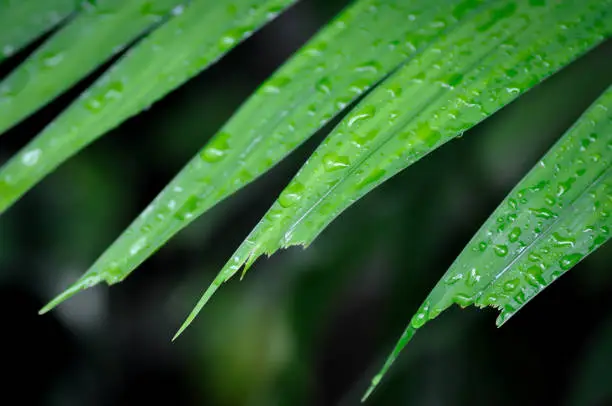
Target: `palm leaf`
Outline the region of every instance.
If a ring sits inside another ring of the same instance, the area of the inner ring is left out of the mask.
[[[79,0],[0,0],[0,62],[6,58],[9,57],[52,28],[76,10],[79,3]]]
[[[179,334],[190,323],[219,286],[245,265],[245,270],[262,254],[270,255],[279,249],[295,245],[308,245],[336,216],[369,191],[400,171],[493,113],[531,87],[604,39],[612,29],[612,2],[593,0],[555,3],[545,7],[538,2],[527,1],[519,2],[510,1],[488,2],[489,7],[468,18],[458,27],[447,35],[442,36],[426,50],[391,76],[359,104],[327,138],[302,168],[217,276],[180,329]]]
[[[466,131],[612,34],[612,0],[574,0],[549,4],[540,0],[387,1],[361,0],[349,8],[268,80],[120,237],[75,284],[40,311],[45,312],[78,291],[105,280],[109,285],[120,281],[177,232],[211,207],[262,174],[363,94],[373,88],[339,124],[313,154],[218,275],[179,330],[177,337],[193,320],[218,287],[244,267],[244,273],[258,257],[294,245],[308,246],[338,215],[371,190],[432,151]],[[612,86],[583,116],[519,184],[481,228],[420,307],[364,397],[368,396],[418,329],[453,304],[491,306],[501,311],[496,323],[501,326],[537,294],[610,238],[612,203]],[[205,68],[267,20],[291,4],[292,0],[240,0],[229,5],[195,0],[135,47],[0,171],[0,214],[60,163],[127,118],[142,110]],[[149,10],[150,2],[109,0],[104,6],[88,6],[29,58],[1,85],[7,112],[0,121],[0,133],[33,112],[158,22],[180,1],[158,0],[159,10]],[[0,24],[7,15],[21,21],[37,16],[28,35],[0,28],[0,43],[6,56],[48,30],[77,8],[62,1],[21,3],[6,1],[0,3]],[[56,67],[55,62],[83,59],[81,66]],[[57,11],[55,18],[41,18],[52,9]]]
[[[213,63],[256,29],[296,0],[241,0],[232,2],[232,7],[222,2],[212,2],[208,0],[193,0],[181,13],[153,32],[123,57],[85,92],[64,112],[0,169],[0,214],[4,211],[37,182],[61,163],[93,141],[128,118],[138,113]]]
[[[610,239],[612,224],[612,86],[596,102],[513,190],[480,229],[434,288],[411,321],[382,370],[374,379],[370,393],[417,330],[454,303],[464,307],[474,304],[479,307],[491,306],[501,311],[496,321],[499,327],[536,295],[585,257]]]
[[[257,91],[207,145],[182,171],[98,260],[84,276],[43,310],[49,309],[76,292],[104,280],[110,284],[119,282],[175,234],[204,212],[221,200],[252,181],[279,161],[369,88],[407,59],[414,58],[435,38],[453,28],[462,17],[475,12],[483,2],[471,0],[442,2],[432,7],[430,0],[393,0],[381,4],[376,0],[362,0],[347,9],[303,48],[264,84]]]
[[[114,54],[120,51],[143,32],[162,20],[173,8],[180,5],[185,0],[107,0],[99,5],[86,8],[38,49],[0,84],[0,108],[2,112],[0,116],[0,134],[31,114],[82,78]]]

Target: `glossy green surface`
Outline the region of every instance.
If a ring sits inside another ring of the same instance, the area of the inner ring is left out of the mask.
[[[307,246],[335,217],[375,187],[487,117],[612,34],[612,0],[552,2],[521,0],[440,2],[438,9],[426,3],[360,1],[335,20],[265,83],[100,258],[84,276],[40,311],[47,311],[79,291],[103,281],[112,284],[122,280],[172,236],[212,206],[265,172],[368,88],[377,85],[330,134],[293,179],[208,288],[175,337],[189,325],[219,286],[244,267],[244,273],[258,257],[294,245]],[[436,287],[404,333],[381,373],[375,377],[367,398],[416,330],[451,304],[493,306],[503,311],[497,323],[501,324],[544,287],[608,239],[611,200],[610,153],[609,91],[517,187],[515,196],[500,208]],[[407,17],[415,26],[389,23],[390,19]],[[360,33],[372,43],[371,50],[356,39]],[[94,107],[106,110],[104,96]],[[246,29],[231,38],[241,38]]]
[[[230,4],[208,0],[194,0],[186,6],[174,8],[175,16],[144,39],[126,54],[86,91],[62,114],[0,169],[0,214],[12,205],[19,197],[60,164],[96,139],[128,118],[138,113],[216,61],[242,40],[294,2],[294,0],[238,0]]]
[[[80,2],[75,0],[0,0],[0,62],[9,57],[52,28],[68,16],[77,9]]]
[[[190,323],[219,286],[245,265],[245,271],[258,257],[292,245],[307,245],[338,215],[358,199],[387,179],[476,124],[608,36],[612,29],[612,1],[592,0],[545,4],[532,1],[508,1],[488,2],[477,13],[465,17],[461,25],[435,42],[386,80],[361,102],[326,139],[297,174],[265,216],[236,251],[198,303],[179,332]]]
[[[187,165],[78,282],[49,306],[55,305],[77,291],[103,280],[111,284],[120,281],[175,234],[208,209],[224,198],[249,183],[274,165],[370,87],[378,82],[405,60],[417,56],[439,35],[450,31],[456,26],[458,18],[474,13],[482,2],[473,0],[449,2],[432,5],[430,1],[397,0],[393,1],[365,0],[358,2],[344,11],[261,86],[233,117]]]
[[[5,79],[0,84],[0,134],[31,114],[67,89],[113,55],[119,52],[146,30],[161,22],[170,15],[173,8],[181,5],[186,0],[106,0],[85,8],[41,46],[23,63]]]
[[[455,303],[462,307],[474,304],[479,307],[491,306],[501,311],[496,324],[501,326],[531,299],[581,260],[610,239],[612,226],[612,88],[610,88],[579,120],[512,191],[471,240],[427,298],[414,317],[379,375],[374,379],[372,388],[376,385],[417,329]]]

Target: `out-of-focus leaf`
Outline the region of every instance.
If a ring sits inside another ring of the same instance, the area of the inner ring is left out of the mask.
[[[500,326],[547,286],[604,243],[611,237],[612,219],[612,88],[609,88],[596,102],[513,190],[480,229],[434,288],[411,321],[379,375],[374,379],[372,389],[388,369],[399,353],[419,328],[455,303],[463,307],[473,304],[479,307],[491,306],[501,311],[496,324]]]
[[[527,0],[487,2],[487,8],[464,20],[460,26],[438,40],[389,78],[362,101],[324,141],[220,272],[179,331],[190,323],[220,285],[229,279],[245,264],[245,270],[262,254],[270,255],[281,248],[297,245],[307,246],[334,218],[358,199],[387,179],[484,119],[531,87],[604,39],[612,30],[612,1],[572,1],[547,4]]]
[[[95,6],[88,6],[77,16],[39,48],[0,84],[0,134],[19,122],[60,94],[111,56],[120,51],[144,31],[162,20],[174,7],[179,6],[187,0],[109,0],[97,2]],[[7,26],[14,26],[16,22],[11,22]]]
[[[78,0],[0,0],[0,62],[10,56],[53,27],[77,9],[79,2]]]
[[[471,15],[484,3],[478,0],[446,1],[432,4],[430,0],[389,0],[381,3],[377,0],[362,0],[347,9],[314,38],[264,84],[206,146],[145,210],[79,281],[50,305],[55,305],[79,290],[104,280],[110,284],[121,281],[134,269],[181,229],[218,202],[250,182],[274,165],[370,87],[408,58],[415,57],[434,39],[452,29],[462,17]]]
[[[50,124],[33,140],[0,169],[0,214],[4,211],[32,186],[61,163],[93,141],[128,118],[138,113],[216,61],[242,40],[294,2],[296,0],[237,0],[230,3],[206,0],[194,0],[186,6],[175,11],[178,15],[153,32],[124,56],[70,106],[66,111]]]

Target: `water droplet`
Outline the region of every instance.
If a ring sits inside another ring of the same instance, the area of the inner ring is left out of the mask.
[[[177,16],[183,14],[184,10],[184,5],[181,4],[176,6],[171,10],[171,14],[174,16]]]
[[[146,241],[146,237],[142,237],[134,243],[130,248],[130,255],[134,255],[136,254],[144,248]]]
[[[428,301],[421,306],[421,307],[418,312],[414,315],[411,321],[411,325],[416,329],[420,328],[421,327],[427,322],[429,309],[430,307]]]
[[[560,182],[557,188],[557,196],[560,197],[564,195],[564,194],[571,189],[572,185],[576,180],[576,178],[572,177],[563,182]]]
[[[516,227],[512,229],[508,236],[508,239],[509,241],[514,243],[514,242],[518,241],[519,238],[521,234],[521,229],[518,227]]]
[[[507,89],[506,87],[506,92],[512,95],[518,95],[520,93],[520,89],[518,88],[512,87],[508,87]]]
[[[108,101],[116,100],[121,98],[123,94],[123,83],[119,81],[115,81],[104,85],[99,85],[92,90],[92,94],[86,93],[84,94],[85,102],[85,108],[91,112],[95,113],[103,109]]]
[[[355,80],[354,80],[349,87],[349,91],[350,91],[358,95],[360,95],[372,85],[372,81],[366,78],[359,78]]]
[[[198,209],[200,204],[200,200],[195,196],[190,196],[179,208],[175,213],[174,217],[182,221],[186,221],[194,218],[194,216]]]
[[[338,156],[336,153],[330,152],[323,157],[323,162],[325,170],[329,172],[338,170],[349,166],[349,161],[348,157],[344,156]]]
[[[463,278],[463,274],[459,273],[460,274],[452,274],[447,277],[444,279],[444,283],[448,285],[453,285],[459,281]]]
[[[562,270],[566,271],[570,269],[571,268],[583,258],[583,255],[579,253],[575,253],[564,256],[560,259],[559,264]]]
[[[208,145],[206,145],[200,154],[201,158],[206,161],[212,163],[218,162],[223,159],[226,155],[230,148],[228,140],[232,137],[228,132],[221,132],[214,136],[211,140]]]
[[[539,255],[535,253],[531,253],[528,255],[528,259],[532,262],[538,262],[542,260],[543,258]]]
[[[520,280],[518,279],[514,279],[507,281],[503,286],[503,290],[507,292],[513,292],[520,283]]]
[[[472,304],[473,304],[474,300],[473,297],[462,293],[458,293],[453,297],[453,301],[461,307],[464,308]]]
[[[506,245],[496,245],[493,247],[496,255],[503,257],[507,255],[508,251],[508,249]]]
[[[58,65],[63,60],[64,56],[62,53],[47,53],[43,55],[42,54],[41,59],[43,67],[48,68],[54,67]]]
[[[357,72],[364,72],[371,73],[375,74],[379,72],[382,68],[379,62],[375,61],[371,61],[367,62],[357,66],[354,70]]]
[[[316,90],[324,94],[330,94],[331,92],[332,84],[331,86],[331,81],[326,77],[325,77],[320,80],[319,80],[315,86]]]
[[[386,89],[393,98],[397,98],[397,97],[401,96],[402,92],[402,87],[398,84],[394,84],[396,83],[389,85]]]
[[[235,37],[236,36],[226,34],[219,40],[220,48],[224,49],[228,49],[239,41],[239,38]]]
[[[476,268],[472,268],[468,273],[466,283],[467,286],[472,287],[477,283],[480,281],[481,277]]]
[[[359,122],[373,117],[376,111],[375,107],[371,105],[367,105],[355,112],[350,115],[347,123],[348,127],[352,127]]]
[[[537,217],[546,219],[550,219],[558,216],[553,212],[547,208],[540,208],[538,209],[530,209],[531,212]]]
[[[551,206],[554,206],[555,202],[556,204],[556,199],[553,197],[549,195],[548,194],[545,198],[546,205],[547,204]]]
[[[499,300],[500,299],[496,294],[492,293],[487,293],[482,299],[482,304],[486,306],[495,306]]]
[[[379,182],[380,180],[384,178],[387,172],[385,169],[381,168],[375,167],[367,173],[367,175],[356,184],[356,189],[361,189],[373,183]]]
[[[296,181],[292,181],[288,187],[281,193],[278,200],[280,205],[285,208],[289,208],[301,200],[303,193],[305,189],[304,185]]]
[[[575,243],[575,239],[570,237],[565,237],[561,236],[558,232],[554,232],[551,236],[552,241],[558,246],[562,246],[561,247],[565,246],[574,247]]]
[[[290,78],[283,76],[274,76],[264,83],[262,90],[263,92],[272,94],[276,94],[280,93],[282,88],[286,86],[290,82]]]
[[[525,271],[524,270],[524,275],[527,282],[530,285],[537,288],[545,285],[545,281],[542,275],[543,271],[540,267],[536,266],[532,266]]]
[[[327,48],[327,44],[325,43],[319,42],[321,43],[312,43],[305,46],[302,50],[302,52],[309,56],[316,57],[322,56]]]
[[[37,164],[42,153],[41,149],[35,149],[23,153],[21,160],[23,165],[28,166],[33,166]]]
[[[426,77],[424,72],[417,72],[411,79],[411,81],[418,84],[423,83],[423,82],[425,78]]]
[[[524,304],[526,302],[526,298],[525,293],[521,290],[513,297],[514,301],[520,305]]]
[[[15,49],[12,45],[8,45],[8,44],[3,46],[2,52],[5,57],[9,57],[13,55],[15,51]]]
[[[518,208],[518,204],[516,200],[511,198],[508,201],[509,206],[514,210],[516,210]]]

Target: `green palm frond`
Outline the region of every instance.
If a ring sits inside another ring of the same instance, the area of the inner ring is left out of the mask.
[[[193,0],[174,16],[145,38],[118,61],[68,108],[0,169],[0,213],[9,208],[17,199],[60,164],[96,139],[161,98],[213,63],[262,25],[296,0],[242,0],[233,2],[231,7],[222,2],[211,2],[207,0]],[[168,0],[147,1],[145,11],[156,10],[155,4],[168,4]],[[104,2],[99,2],[98,7],[103,7]]]
[[[612,86],[593,105],[509,194],[467,245],[429,295],[411,321],[380,373],[374,378],[370,393],[417,330],[453,304],[461,306],[493,307],[501,311],[496,324],[502,325],[536,295],[579,262],[610,239],[612,226]]]
[[[612,0],[356,0],[268,78],[102,255],[81,278],[41,310],[42,314],[80,291],[105,281],[109,285],[122,281],[173,236],[218,203],[260,177],[343,111],[346,115],[317,148],[215,278],[174,338],[191,323],[217,289],[242,269],[244,274],[257,258],[291,246],[307,246],[342,212],[382,183],[488,117],[612,35]],[[125,48],[129,48],[101,77],[0,169],[0,215],[63,162],[112,129],[142,111],[208,67],[297,0],[190,0],[23,1],[0,0],[0,61],[55,27],[56,31],[0,84],[0,134],[19,123]],[[542,290],[610,238],[612,203],[612,89],[608,90],[515,188],[474,237],[424,302],[365,396],[369,395],[417,329],[452,305],[492,306],[500,310],[499,326]]]
[[[23,63],[4,80],[0,84],[0,108],[2,112],[0,119],[0,134],[10,128],[67,89],[113,55],[119,52],[141,34],[172,15],[170,11],[180,12],[184,0],[157,0],[154,4],[145,0],[110,0],[97,7],[89,7],[84,9],[42,45]]]
[[[599,25],[605,20],[604,29],[609,31],[612,27],[610,4],[594,1],[590,4],[559,3],[554,7],[533,7],[528,1],[517,7],[515,2],[486,3],[480,11],[469,18],[448,36],[443,36],[410,63],[405,65],[367,96],[332,132],[301,169],[260,222],[226,264],[179,331],[184,330],[220,285],[245,266],[245,271],[262,254],[270,255],[279,249],[295,245],[308,245],[340,213],[372,189],[429,153],[473,126],[603,39],[603,35],[586,28]],[[488,35],[474,36],[479,30],[485,31]]]
[[[11,56],[54,27],[77,10],[80,1],[76,0],[33,0],[29,1],[19,0],[0,0],[0,62],[6,58]]]
[[[279,161],[369,88],[377,83],[403,62],[417,57],[438,36],[448,31],[459,22],[460,18],[476,12],[481,4],[472,0],[453,3],[445,2],[433,8],[429,1],[390,1],[377,7],[378,0],[363,0],[347,9],[333,22],[308,43],[289,61],[267,80],[228,122],[143,212],[126,231],[98,260],[87,273],[66,292],[44,309],[48,309],[78,291],[103,280],[109,283],[119,282],[175,234],[221,200],[252,181]],[[405,18],[413,13],[422,15],[418,21]],[[364,48],[365,41],[372,45]]]

